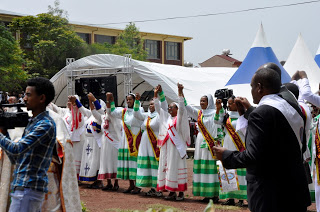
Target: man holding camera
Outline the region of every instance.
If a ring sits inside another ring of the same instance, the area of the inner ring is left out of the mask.
[[[13,191],[11,200],[10,211],[40,211],[41,205],[43,201],[45,193],[48,192],[48,180],[47,173],[52,157],[54,147],[56,140],[56,127],[54,122],[46,110],[46,106],[53,100],[55,93],[54,88],[51,82],[44,78],[34,78],[27,81],[26,95],[25,95],[24,99],[27,109],[32,111],[33,116],[26,127],[21,139],[17,142],[12,141],[6,137],[7,131],[4,126],[0,126],[0,146],[7,154],[12,164],[16,165],[13,176],[13,181],[11,187]]]

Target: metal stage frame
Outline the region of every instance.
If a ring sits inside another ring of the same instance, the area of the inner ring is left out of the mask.
[[[66,59],[67,69],[66,73],[67,81],[67,96],[71,95],[75,95],[75,80],[84,77],[98,77],[123,74],[124,78],[124,96],[128,96],[126,95],[133,91],[132,90],[133,85],[132,80],[133,69],[132,60],[132,55],[130,54],[125,54],[124,56],[123,67],[121,68],[102,68],[88,69],[72,70],[69,65],[76,60],[73,58],[68,58]]]

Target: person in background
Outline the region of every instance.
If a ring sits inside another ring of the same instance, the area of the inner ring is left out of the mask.
[[[246,149],[243,151],[231,151],[221,147],[214,147],[217,158],[221,160],[225,168],[231,169],[240,168],[247,168],[247,186],[249,209],[255,212],[284,211],[306,211],[308,207],[311,203],[306,175],[303,163],[302,152],[300,146],[304,131],[304,122],[301,114],[301,110],[298,106],[278,95],[281,85],[280,76],[273,69],[267,68],[260,68],[254,75],[251,82],[251,91],[254,102],[258,107],[249,114],[248,125],[245,139]],[[245,112],[243,105],[237,105],[240,116]],[[279,176],[287,176],[284,180]],[[288,204],[289,202],[295,204]]]
[[[10,212],[29,211],[40,211],[43,200],[45,195],[48,191],[48,179],[47,172],[51,162],[53,150],[56,143],[56,128],[55,123],[46,110],[46,106],[52,101],[55,95],[55,91],[52,83],[47,79],[38,77],[27,81],[26,95],[24,99],[27,109],[32,111],[33,116],[29,123],[25,129],[21,139],[17,142],[14,142],[5,136],[7,133],[5,127],[1,125],[0,136],[0,146],[7,154],[11,162],[15,166],[11,188],[12,189],[11,198]]]
[[[169,195],[164,199],[180,201],[184,200],[184,193],[187,189],[187,166],[186,162],[187,152],[187,145],[190,145],[190,130],[188,118],[183,96],[183,85],[178,83],[179,103],[174,102],[170,104],[167,111],[161,109],[159,100],[157,96],[158,92],[155,88],[154,104],[155,102],[155,110],[159,113],[160,119],[160,127],[158,139],[158,144],[160,148],[160,155],[158,172],[157,187],[157,191],[170,191]],[[175,194],[178,190],[179,195]]]
[[[222,136],[220,125],[215,123],[215,120],[219,118],[219,113],[224,113],[224,110],[221,108],[216,112],[213,98],[211,94],[205,94],[200,99],[200,104],[201,108],[200,110],[188,104],[185,98],[186,109],[189,115],[193,119],[197,120],[198,124],[199,132],[195,144],[194,162],[193,171],[193,196],[201,196],[206,197],[201,201],[209,202],[209,199],[213,199],[213,202],[216,203],[219,201],[219,197],[220,185],[217,166],[215,157],[212,150],[212,146],[218,144],[222,140],[223,134]],[[222,123],[223,115],[220,116]],[[182,94],[185,99],[184,95],[182,90]]]

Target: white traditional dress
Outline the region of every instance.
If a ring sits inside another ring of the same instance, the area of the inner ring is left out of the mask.
[[[92,113],[95,118],[101,122],[102,132],[101,144],[100,157],[100,166],[98,176],[98,180],[109,179],[116,179],[117,175],[118,149],[120,148],[121,130],[120,125],[121,127],[121,122],[119,119],[113,118],[106,113],[103,115],[97,111],[101,110],[104,114],[103,108],[95,102],[95,106],[98,110],[92,110]]]
[[[122,121],[122,126],[121,141],[120,147],[118,153],[117,178],[127,180],[136,180],[137,168],[137,162],[138,150],[141,138],[141,132],[140,128],[143,121],[134,118],[133,113],[133,108],[115,108],[114,102],[111,102],[111,108],[106,109],[109,115]],[[142,107],[139,109],[143,111]]]
[[[99,168],[100,164],[100,150],[102,134],[101,127],[101,123],[99,120],[95,119],[90,110],[83,107],[79,101],[77,101],[77,105],[79,109],[79,111],[87,117],[89,117],[85,124],[86,128],[85,134],[86,138],[83,148],[81,163],[80,173],[79,180],[82,181],[96,181]]]
[[[193,179],[193,195],[196,196],[210,197],[214,197],[219,195],[220,185],[217,168],[216,161],[213,157],[213,153],[211,146],[218,144],[218,129],[218,125],[213,121],[218,118],[215,115],[216,112],[214,103],[213,98],[211,94],[205,95],[208,100],[208,107],[204,110],[200,110],[196,108],[186,104],[186,108],[190,117],[198,121],[199,132],[196,139],[194,156]]]
[[[228,112],[229,116],[225,123],[224,131],[225,135],[223,143],[223,147],[229,149],[227,150],[236,151],[243,151],[245,148],[245,138],[242,132],[240,131],[236,131],[236,124],[239,117],[239,113],[236,111],[230,111]],[[222,199],[226,199],[230,198],[233,199],[246,200],[247,198],[247,190],[246,173],[246,169],[244,168],[238,168],[240,169],[236,169],[237,179],[238,179],[239,189],[238,191],[222,192],[220,193],[219,198]]]
[[[74,160],[72,148],[72,143],[69,137],[67,129],[65,125],[61,116],[49,109],[49,114],[51,118],[55,121],[56,125],[56,129],[57,143],[56,147],[57,151],[53,153],[53,157],[48,172],[48,193],[46,193],[44,201],[42,205],[42,211],[46,212],[47,211],[81,211],[80,193],[79,193],[76,170],[74,164]]]
[[[147,113],[142,113],[139,109],[140,105],[140,101],[135,100],[134,111],[133,113],[136,118],[144,121],[141,127],[142,133],[141,143],[139,147],[137,163],[137,172],[136,187],[151,187],[156,188],[157,184],[158,167],[159,163],[160,149],[157,143],[157,139],[159,132],[159,114],[155,111],[151,113],[149,110]],[[165,100],[161,104],[162,108],[166,111],[168,106]]]
[[[187,114],[184,103],[183,97],[179,97],[179,106],[178,113],[176,117],[172,117],[168,112],[160,108],[160,103],[157,97],[154,101],[156,110],[159,114],[160,118],[160,127],[158,139],[158,144],[160,147],[160,155],[158,172],[157,187],[157,191],[165,191],[165,190],[173,192],[177,191],[182,192],[187,191],[187,168],[186,159],[187,155],[186,151],[187,149],[187,145],[190,145],[190,129]]]
[[[63,119],[64,123],[66,126],[71,140],[73,144],[73,149],[72,147],[75,162],[74,163],[76,168],[77,176],[79,176],[80,170],[81,162],[83,147],[85,139],[85,135],[84,133],[86,128],[85,125],[87,118],[87,117],[83,115],[80,111],[77,106],[73,106],[71,109],[67,108],[63,108],[59,107],[52,103],[48,104],[48,108],[59,114]]]
[[[5,212],[9,210],[10,202],[10,193],[11,191],[10,186],[12,178],[13,170],[14,166],[11,164],[10,160],[5,152],[5,151],[0,148],[0,212]],[[24,131],[24,127],[21,127],[17,128],[8,130],[8,133],[10,137],[10,139],[16,142],[21,138]]]

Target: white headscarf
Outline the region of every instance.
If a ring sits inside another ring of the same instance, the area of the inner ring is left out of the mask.
[[[207,94],[202,96],[203,98],[204,96],[207,97],[208,103],[207,107],[206,109],[202,109],[203,114],[204,116],[208,116],[213,114],[217,111],[216,110],[215,104],[213,98],[211,94]]]

